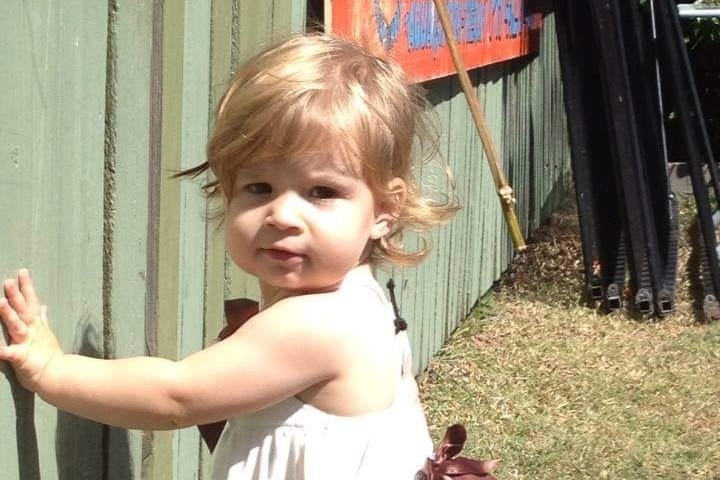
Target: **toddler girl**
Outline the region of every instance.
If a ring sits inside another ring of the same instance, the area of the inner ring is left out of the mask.
[[[209,144],[207,162],[180,175],[195,176],[210,169],[215,180],[205,187],[209,196],[221,199],[227,251],[235,264],[258,279],[262,295],[260,311],[220,342],[177,362],[151,357],[104,360],[63,353],[52,332],[27,270],[20,270],[17,280],[6,280],[0,313],[12,344],[0,349],[0,359],[12,363],[21,384],[58,408],[102,423],[134,429],[174,429],[228,419],[215,451],[213,479],[278,480],[412,479],[433,451],[410,368],[407,338],[401,322],[373,277],[372,267],[383,261],[405,266],[418,263],[427,253],[427,244],[412,252],[405,251],[400,237],[405,228],[419,232],[449,219],[457,209],[451,204],[434,203],[422,197],[412,173],[411,154],[425,104],[397,66],[349,42],[323,35],[295,36],[255,56],[239,69],[220,105],[215,129]]]

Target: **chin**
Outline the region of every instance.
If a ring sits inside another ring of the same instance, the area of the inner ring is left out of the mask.
[[[317,279],[310,280],[304,279],[288,279],[290,278],[276,279],[267,279],[265,283],[274,288],[284,290],[298,294],[315,293],[330,291],[337,289],[342,282],[342,278],[338,279],[325,279],[321,280]]]

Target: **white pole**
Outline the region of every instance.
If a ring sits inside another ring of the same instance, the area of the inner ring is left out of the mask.
[[[682,4],[677,4],[679,16],[683,18],[695,18],[720,17],[720,7],[711,5]]]

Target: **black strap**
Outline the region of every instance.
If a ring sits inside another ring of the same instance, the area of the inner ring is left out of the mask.
[[[396,330],[396,334],[403,330],[407,330],[407,322],[402,318],[401,318],[394,291],[395,285],[394,281],[391,277],[387,283],[387,287],[389,292],[391,302],[395,316],[394,323]]]

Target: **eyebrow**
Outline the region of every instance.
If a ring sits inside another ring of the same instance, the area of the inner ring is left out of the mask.
[[[320,177],[332,175],[336,175],[353,179],[357,178],[361,175],[355,172],[347,166],[346,162],[334,162],[330,161],[324,164],[318,169],[313,169],[311,172],[313,177]],[[274,173],[280,165],[281,162],[263,162],[246,166],[240,167],[236,170],[236,175],[249,177],[266,175]],[[293,159],[293,161],[303,162],[303,159]],[[308,162],[312,161],[312,158],[305,161]]]

